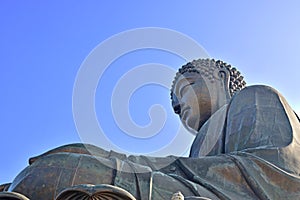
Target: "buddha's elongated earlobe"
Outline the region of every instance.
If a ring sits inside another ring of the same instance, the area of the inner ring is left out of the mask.
[[[221,80],[221,82],[225,85],[223,85],[225,92],[226,98],[228,101],[231,97],[230,84],[230,74],[229,70],[225,68],[221,68],[218,72],[218,76]]]
[[[235,93],[239,91],[245,87],[246,83],[244,80],[244,78],[241,74],[236,68],[231,66],[230,64],[226,64],[225,62],[219,60],[215,62],[217,63],[216,64],[220,70],[221,76],[219,76],[219,78],[223,78],[224,84],[229,91],[230,97],[232,97]],[[224,73],[223,71],[225,71],[225,75]]]

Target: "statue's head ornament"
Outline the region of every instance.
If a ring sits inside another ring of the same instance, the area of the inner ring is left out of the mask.
[[[183,75],[188,72],[191,73],[197,73],[204,77],[208,80],[213,83],[215,81],[222,80],[223,75],[229,75],[229,84],[228,86],[231,97],[232,96],[238,91],[245,87],[246,83],[244,80],[244,78],[238,70],[230,65],[224,62],[219,60],[215,61],[214,59],[197,59],[199,60],[194,60],[181,67],[176,74],[176,75],[171,88],[171,98],[173,101],[173,93],[175,84],[178,79],[181,75]]]

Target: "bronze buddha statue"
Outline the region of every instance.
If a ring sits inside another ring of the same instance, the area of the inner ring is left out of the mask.
[[[172,106],[186,128],[196,134],[189,157],[178,157],[174,156],[162,157],[128,156],[114,152],[109,152],[97,147],[85,144],[76,144],[66,145],[49,151],[30,160],[30,165],[21,172],[10,185],[3,186],[0,195],[0,199],[4,199],[5,195],[25,195],[14,199],[48,200],[79,199],[181,199],[214,199],[300,199],[300,145],[300,126],[299,119],[290,107],[282,95],[270,87],[261,85],[245,87],[245,82],[239,71],[224,62],[211,59],[199,59],[186,64],[176,74],[171,91]]]

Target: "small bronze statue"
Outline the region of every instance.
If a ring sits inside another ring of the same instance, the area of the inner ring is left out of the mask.
[[[128,156],[114,152],[109,152],[97,147],[86,144],[76,144],[66,145],[52,150],[30,160],[30,165],[21,172],[10,185],[1,186],[3,191],[0,195],[0,200],[5,199],[5,195],[19,193],[25,196],[13,198],[36,200],[87,199],[156,199],[220,199],[224,200],[239,199],[300,199],[300,126],[299,119],[290,107],[282,95],[269,86],[260,85],[245,87],[245,82],[239,71],[224,62],[211,59],[199,59],[186,64],[177,73],[171,89],[172,106],[186,128],[196,134],[189,157],[177,157],[173,156],[163,157]]]

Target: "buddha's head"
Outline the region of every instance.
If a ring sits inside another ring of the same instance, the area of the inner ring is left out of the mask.
[[[213,59],[199,59],[188,63],[180,68],[175,77],[171,90],[171,94],[172,106],[176,114],[178,114],[184,126],[192,133],[197,133],[203,124],[208,120],[211,115],[224,105],[228,103],[231,97],[245,86],[245,82],[239,71],[227,64],[221,61],[216,61]]]

